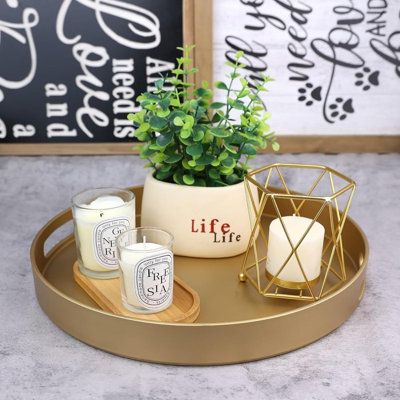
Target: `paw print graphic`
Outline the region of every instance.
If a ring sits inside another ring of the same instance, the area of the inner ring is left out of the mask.
[[[329,109],[331,110],[330,115],[330,117],[334,119],[338,119],[342,121],[346,118],[348,114],[353,113],[354,113],[354,109],[352,103],[352,99],[350,98],[345,101],[341,97],[337,97],[334,103],[329,104]]]
[[[364,91],[368,91],[371,87],[371,85],[376,86],[380,85],[379,84],[379,71],[370,72],[372,70],[368,67],[364,67],[361,72],[357,72],[355,75],[356,80],[355,83],[356,86],[361,86]]]
[[[298,100],[301,102],[305,102],[304,104],[307,106],[311,106],[314,102],[315,101],[321,101],[321,92],[322,88],[321,86],[315,87],[314,87],[312,83],[308,82],[305,86],[298,89],[299,95]]]

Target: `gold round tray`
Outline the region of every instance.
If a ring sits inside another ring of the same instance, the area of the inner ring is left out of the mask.
[[[200,259],[184,257],[175,257],[175,269],[177,274],[199,293],[201,301],[201,311],[196,323],[169,323],[141,320],[116,315],[101,310],[74,281],[72,267],[76,258],[74,238],[70,235],[58,243],[45,255],[44,246],[47,239],[60,227],[72,219],[71,210],[65,210],[52,219],[37,233],[31,248],[31,259],[37,298],[43,310],[56,325],[72,336],[90,345],[117,355],[135,359],[161,363],[189,365],[211,365],[237,363],[265,358],[288,352],[314,342],[337,328],[350,316],[361,300],[365,285],[365,274],[368,257],[368,244],[364,234],[354,221],[348,219],[343,232],[347,273],[347,281],[333,293],[319,301],[311,303],[290,300],[268,299],[260,296],[251,284],[238,282],[238,275],[244,255],[222,259]],[[136,195],[137,215],[141,207],[142,187],[130,188]]]

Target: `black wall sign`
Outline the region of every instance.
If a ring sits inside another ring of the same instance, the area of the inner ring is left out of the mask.
[[[0,4],[0,143],[111,143],[132,141],[133,125],[126,119],[127,113],[138,111],[137,95],[153,86],[160,73],[166,73],[174,67],[175,58],[179,55],[176,47],[183,44],[183,17],[182,0],[3,0]]]

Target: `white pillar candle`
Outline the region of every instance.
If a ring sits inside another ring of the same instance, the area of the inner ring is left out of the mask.
[[[163,310],[171,305],[173,298],[173,255],[170,250],[158,244],[152,243],[134,243],[120,249],[119,260],[121,276],[121,289],[123,305],[128,309],[134,312],[149,313],[155,313]]]
[[[305,274],[309,282],[316,283],[321,271],[321,262],[325,230],[320,223],[316,221],[303,240],[301,244],[297,249],[297,253]],[[289,241],[279,218],[271,222],[269,229],[266,270],[269,278],[276,275],[292,251]],[[276,283],[282,286],[292,288],[307,288],[306,281],[300,267],[295,254],[294,253],[278,276]],[[294,248],[296,246],[309,227],[313,220],[304,217],[294,216],[281,217]]]
[[[74,213],[75,233],[78,250],[78,258],[82,272],[93,277],[100,278],[109,278],[118,276],[118,262],[116,254],[116,244],[115,240],[118,235],[127,230],[135,227],[135,206],[133,194],[125,200],[119,196],[110,194],[102,189],[98,189],[106,194],[98,197],[87,204],[83,203],[77,204],[74,201]],[[132,193],[125,191],[119,191],[121,192]]]

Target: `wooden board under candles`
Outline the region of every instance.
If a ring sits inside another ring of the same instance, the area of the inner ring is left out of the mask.
[[[151,90],[160,73],[167,74],[175,65],[175,59],[181,54],[175,47],[195,43],[194,62],[201,70],[197,77],[199,83],[203,79],[212,80],[212,59],[211,55],[212,35],[211,0],[66,0],[52,1],[44,0],[8,1],[0,2],[0,154],[114,154],[122,151],[127,154],[132,151],[132,122],[126,119],[127,114],[138,110],[137,96],[143,91]]]
[[[196,320],[200,312],[200,299],[198,293],[190,287],[178,277],[174,276],[174,283],[173,302],[171,306],[162,312],[151,314],[140,314],[132,312],[123,307],[121,297],[120,282],[120,278],[108,279],[95,279],[87,277],[81,273],[77,262],[75,262],[73,268],[73,273],[75,281],[90,297],[102,310],[123,316],[150,321],[173,322],[188,323]]]

